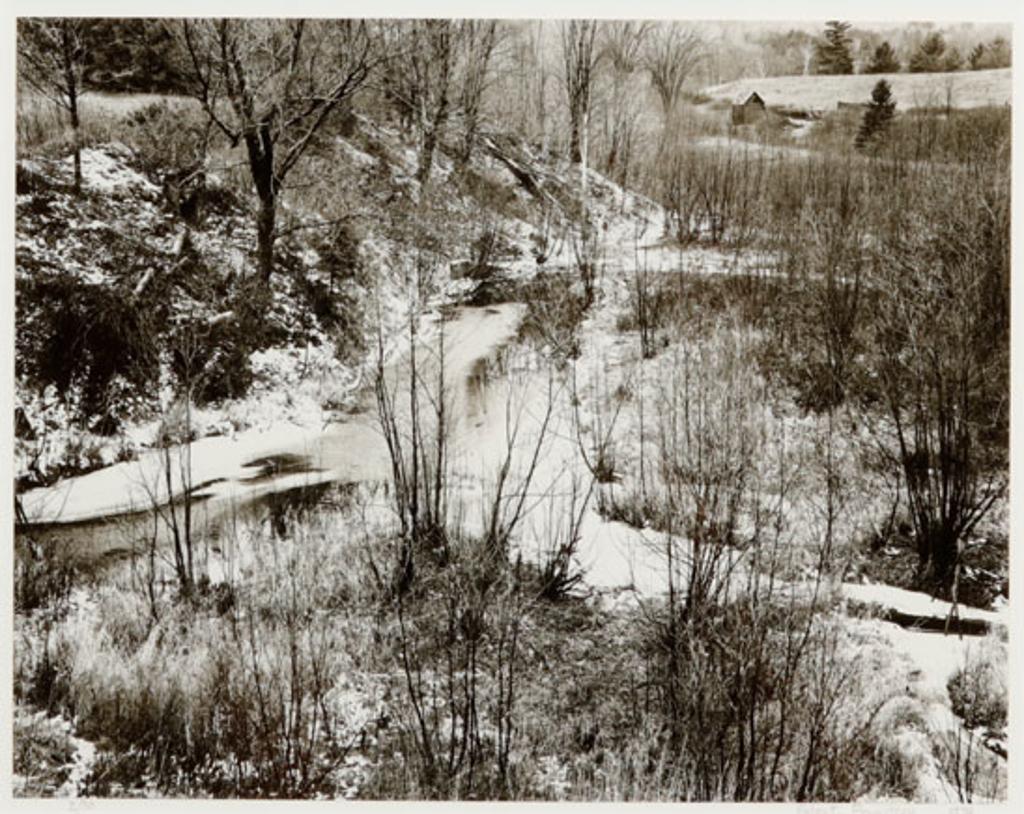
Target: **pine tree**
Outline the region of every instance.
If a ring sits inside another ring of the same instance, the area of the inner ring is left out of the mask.
[[[925,39],[911,58],[908,65],[908,71],[912,73],[931,72],[941,72],[945,66],[945,58],[946,46],[945,41],[940,33],[934,32]]]
[[[1012,63],[1012,51],[1010,43],[1005,37],[999,36],[993,38],[987,47],[986,61],[985,68],[1001,68],[1010,67]]]
[[[896,102],[892,95],[890,86],[886,80],[880,79],[873,88],[871,101],[864,115],[855,143],[856,149],[865,149],[883,133],[894,115]]]
[[[984,66],[984,61],[986,56],[984,44],[978,43],[970,53],[968,59],[969,65],[971,70],[981,70]]]
[[[851,27],[851,23],[835,20],[831,20],[826,23],[825,42],[818,44],[815,55],[816,69],[818,74],[853,74],[853,62],[849,38],[846,33]]]
[[[880,44],[875,50],[873,54],[872,59],[864,73],[870,74],[887,73],[895,73],[900,71],[901,66],[896,54],[889,42],[885,41]]]
[[[958,49],[954,46],[950,46],[945,53],[942,62],[942,69],[947,72],[953,72],[961,70],[963,66],[963,59]]]
[[[1010,43],[1003,37],[997,36],[987,44],[978,43],[969,56],[969,65],[971,70],[979,70],[1010,67],[1012,61]]]

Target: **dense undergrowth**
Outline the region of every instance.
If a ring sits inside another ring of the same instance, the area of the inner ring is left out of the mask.
[[[159,582],[155,603],[128,567],[94,593],[77,590],[17,620],[16,701],[76,721],[76,735],[96,742],[99,753],[81,787],[86,794],[175,794],[225,796],[360,796],[372,798],[661,799],[852,799],[913,791],[916,768],[903,763],[894,739],[926,730],[901,708],[918,704],[878,677],[893,664],[867,625],[862,632],[832,613],[746,591],[700,618],[673,617],[670,604],[654,603],[629,612],[610,612],[582,599],[544,600],[533,568],[497,563],[474,539],[453,540],[446,562],[422,557],[415,587],[402,596],[390,581],[400,546],[362,536],[353,517],[320,513],[296,521],[285,539],[265,527],[249,529],[237,544],[248,552],[238,571],[188,604],[175,601],[172,585]],[[16,771],[39,772],[26,755]]]

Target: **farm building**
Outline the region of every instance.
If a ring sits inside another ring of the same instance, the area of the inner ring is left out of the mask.
[[[731,120],[733,125],[749,124],[758,121],[765,115],[766,107],[764,100],[757,92],[744,91],[734,99],[731,110]]]

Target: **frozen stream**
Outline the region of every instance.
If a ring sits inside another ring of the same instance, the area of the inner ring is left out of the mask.
[[[570,518],[578,511],[590,478],[579,448],[592,455],[593,432],[577,432],[575,398],[566,375],[550,375],[540,358],[514,341],[523,311],[521,304],[509,303],[488,307],[458,307],[441,323],[435,322],[417,347],[416,362],[421,388],[421,413],[428,414],[439,376],[438,329],[442,327],[445,339],[443,360],[452,434],[448,479],[451,489],[449,512],[469,530],[480,529],[492,500],[498,472],[509,457],[506,491],[516,492],[533,467],[518,539],[525,558],[541,559],[550,543],[568,534]],[[203,439],[192,444],[192,481],[195,487],[194,525],[199,532],[214,529],[241,514],[262,518],[273,495],[319,485],[389,480],[391,473],[387,447],[378,422],[374,393],[367,391],[355,412],[319,431],[303,431],[286,424],[269,432]],[[153,521],[152,505],[167,501],[162,455],[154,450],[134,460],[22,494],[23,507],[36,539],[66,548],[87,564],[122,555],[162,525]],[[582,515],[577,561],[589,587],[605,590],[625,589],[645,597],[658,596],[665,586],[664,535],[600,518],[593,497]],[[962,662],[973,640],[886,625],[898,650],[906,654],[924,679],[938,690]],[[944,616],[949,607],[918,593],[882,586],[845,586],[840,587],[849,598],[923,615]],[[410,354],[406,352],[386,368],[386,379],[399,415],[409,415]],[[962,608],[960,615],[998,624],[1003,614]],[[378,496],[377,512],[389,512],[386,496]],[[174,495],[181,496],[181,481],[173,479]],[[543,428],[543,442],[534,464],[534,453]]]
[[[195,527],[201,529],[274,494],[330,482],[347,483],[387,479],[391,472],[386,444],[378,424],[374,392],[364,392],[357,410],[319,431],[282,423],[266,431],[246,431],[234,437],[210,437],[193,442],[189,451]],[[163,506],[168,500],[164,455],[155,449],[130,462],[124,462],[21,494],[22,509],[35,538],[68,544],[75,555],[85,561],[126,550],[129,538],[150,533],[154,505]],[[468,402],[479,389],[474,378],[474,368],[514,338],[521,315],[521,305],[505,304],[492,307],[454,309],[443,322],[445,376],[453,405],[454,436],[458,437]],[[440,356],[436,350],[439,325],[436,321],[424,327],[424,338],[417,347],[417,364],[422,382],[436,383]],[[408,413],[409,353],[403,354],[386,368],[385,378],[396,397],[396,411]],[[179,499],[184,492],[178,451],[172,453],[172,495]]]

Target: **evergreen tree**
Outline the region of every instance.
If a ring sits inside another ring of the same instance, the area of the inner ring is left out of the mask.
[[[1010,67],[1012,63],[1012,55],[1010,42],[1005,37],[997,36],[989,43],[986,49],[987,55],[986,68],[1003,68]]]
[[[900,71],[900,63],[894,50],[888,41],[884,41],[874,51],[871,62],[863,72],[868,74],[887,73],[895,73]]]
[[[187,84],[180,70],[180,64],[183,57],[174,38],[165,21],[139,18],[104,18],[93,21],[91,42],[85,67],[84,83],[88,88],[117,92],[181,93],[187,90]]]
[[[863,150],[873,142],[884,132],[894,115],[896,102],[892,95],[890,86],[886,80],[881,79],[874,85],[870,104],[864,114],[861,126],[855,140],[855,148]]]
[[[968,59],[971,70],[978,70],[1010,67],[1012,61],[1010,44],[1004,37],[996,36],[989,44],[978,43],[971,52]]]
[[[971,70],[979,70],[983,68],[986,55],[985,47],[983,43],[978,43],[971,51],[968,58],[968,63]]]
[[[941,72],[945,66],[946,46],[945,41],[940,33],[934,32],[925,39],[911,58],[908,65],[908,71],[912,73],[931,72]]]
[[[831,20],[826,23],[825,41],[818,44],[815,56],[817,74],[853,74],[853,63],[850,38],[846,35],[851,26],[851,23],[835,20]]]
[[[947,72],[953,72],[961,70],[963,66],[963,60],[959,51],[955,46],[951,46],[946,51],[942,63],[942,69]]]

